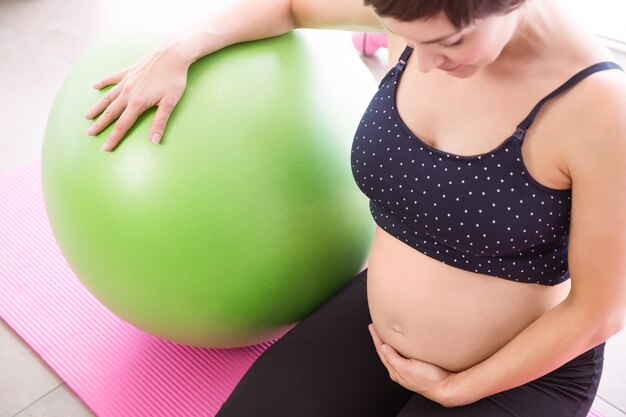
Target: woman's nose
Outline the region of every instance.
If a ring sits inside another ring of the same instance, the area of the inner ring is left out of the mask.
[[[426,51],[418,51],[417,55],[418,61],[418,68],[422,73],[427,73],[436,68],[442,65],[445,61],[445,56]]]

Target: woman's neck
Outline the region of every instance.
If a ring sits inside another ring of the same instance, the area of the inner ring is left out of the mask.
[[[551,0],[529,0],[514,11],[515,27],[511,38],[498,57],[486,70],[491,73],[506,73],[515,72],[528,66],[542,61],[554,54],[554,46],[559,44],[560,32],[557,28],[563,23],[559,17],[559,6]]]

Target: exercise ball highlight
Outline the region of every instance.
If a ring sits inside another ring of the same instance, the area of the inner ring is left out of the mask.
[[[65,258],[85,287],[114,314],[147,333],[175,342],[204,347],[238,347],[270,340],[317,308],[352,278],[365,262],[374,229],[367,202],[356,187],[350,169],[350,151],[353,134],[376,85],[347,40],[345,47],[328,41],[328,35],[301,30],[283,36],[231,46],[195,62],[189,70],[187,88],[170,119],[161,145],[154,145],[147,139],[155,108],[143,114],[118,147],[109,154],[100,150],[113,125],[94,138],[84,133],[92,123],[82,116],[105,92],[91,89],[89,85],[103,76],[130,65],[162,42],[164,36],[149,34],[121,34],[102,38],[88,48],[70,71],[53,104],[46,129],[42,157],[42,178],[45,203],[52,230]]]

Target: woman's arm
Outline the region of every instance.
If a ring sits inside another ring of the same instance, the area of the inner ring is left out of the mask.
[[[489,359],[457,375],[455,385],[462,403],[472,402],[484,397],[528,382],[546,374],[593,347],[605,341],[624,327],[626,318],[626,84],[623,73],[615,71],[593,83],[597,88],[591,97],[587,94],[581,109],[586,109],[578,122],[585,121],[579,133],[571,136],[571,145],[564,150],[572,185],[572,204],[568,259],[572,285],[570,293],[566,300],[538,319]],[[591,115],[587,109],[594,109]]]
[[[373,10],[363,5],[362,0],[240,0],[210,14],[184,33],[171,39],[147,55],[135,65],[105,77],[94,84],[94,88],[100,89],[115,84],[85,115],[89,120],[101,115],[87,131],[87,135],[96,135],[117,119],[114,129],[105,142],[102,150],[109,151],[115,147],[144,111],[156,106],[157,111],[150,128],[149,137],[152,142],[159,143],[164,133],[167,121],[186,88],[186,77],[189,66],[198,59],[231,44],[276,36],[297,28],[325,28],[371,30],[381,30],[381,24]]]
[[[587,91],[593,86],[592,94],[579,94],[569,107],[569,122],[576,121],[577,129],[569,133],[564,155],[572,184],[572,205],[569,244],[569,267],[571,278],[571,291],[564,301],[540,317],[491,357],[456,375],[421,361],[403,358],[383,343],[372,328],[373,337],[381,358],[389,370],[392,378],[404,386],[446,406],[458,406],[474,402],[488,396],[525,384],[550,372],[604,341],[622,329],[626,323],[626,79],[623,73],[613,71],[586,85]]]
[[[371,7],[364,6],[362,0],[268,0],[262,1],[239,0],[202,19],[188,32],[173,40],[172,45],[180,49],[191,62],[226,46],[241,42],[266,38],[286,33],[297,28],[341,29],[371,31],[382,30],[382,25]]]

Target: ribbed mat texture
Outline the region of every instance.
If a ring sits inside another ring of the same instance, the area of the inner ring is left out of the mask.
[[[0,178],[0,317],[22,337],[86,404],[99,417],[146,417],[213,416],[249,366],[269,344],[240,349],[218,350],[193,348],[166,342],[141,332],[112,315],[82,287],[62,257],[49,228],[42,198],[39,163]]]
[[[193,348],[174,344],[147,335],[113,316],[83,288],[62,257],[49,228],[42,198],[39,167],[38,163],[0,178],[0,317],[22,337],[86,404],[99,417],[152,417],[213,416],[251,363],[268,347],[269,343],[242,349],[217,350]],[[588,417],[603,417],[593,410]]]

